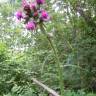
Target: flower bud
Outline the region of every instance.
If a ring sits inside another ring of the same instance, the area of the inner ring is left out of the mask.
[[[43,4],[45,3],[45,0],[36,0],[37,4],[40,4],[38,5]]]
[[[31,2],[33,3],[30,3],[30,9],[36,11],[36,7],[37,7],[35,2]]]

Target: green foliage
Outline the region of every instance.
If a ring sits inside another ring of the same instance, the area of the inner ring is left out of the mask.
[[[55,46],[58,50],[58,55],[60,59],[61,65],[63,69],[63,77],[65,90],[65,96],[95,96],[96,94],[91,92],[96,92],[96,37],[96,0],[58,0],[61,2],[56,5],[61,7],[60,8],[59,10],[55,12],[55,10],[52,6],[57,3],[55,2],[50,3],[48,0],[48,5],[46,5],[46,8],[49,9],[49,12],[52,18],[50,23],[45,23],[48,37],[51,39]],[[0,73],[0,96],[48,96],[48,93],[46,91],[39,87],[31,81],[32,76],[37,78],[45,84],[57,91],[59,94],[60,88],[58,82],[57,66],[55,64],[55,58],[52,50],[46,38],[42,33],[41,31],[37,30],[37,32],[29,32],[24,30],[20,24],[14,25],[13,16],[14,12],[20,7],[20,3],[22,1],[18,0],[19,2],[19,3],[15,1],[13,5],[8,3],[6,4],[0,5],[0,14],[1,12],[0,19]],[[83,91],[77,91],[79,90],[85,90]]]
[[[2,62],[7,59],[6,52],[7,54],[7,49],[5,44],[4,43],[0,43],[0,62]]]

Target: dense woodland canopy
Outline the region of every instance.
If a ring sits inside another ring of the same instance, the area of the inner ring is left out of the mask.
[[[46,9],[51,17],[50,21],[44,23],[46,27],[46,37],[41,31],[45,31],[38,28],[38,29],[34,31],[30,31],[26,30],[23,26],[23,23],[16,22],[14,15],[14,14],[17,10],[21,8],[21,0],[8,0],[2,4],[0,0],[0,96],[51,96],[50,92],[49,92],[37,84],[32,81],[32,78],[35,78],[62,96],[96,96],[96,0],[46,0],[46,2],[43,7]],[[53,44],[54,48],[52,50],[52,46],[50,46],[50,41],[49,43],[48,38],[49,38]],[[55,47],[56,54],[54,55],[54,49]],[[62,72],[61,77],[58,73]],[[64,95],[62,95],[62,90],[64,91]],[[58,64],[59,62],[59,68],[58,66],[57,62]],[[60,84],[61,81],[61,86]]]

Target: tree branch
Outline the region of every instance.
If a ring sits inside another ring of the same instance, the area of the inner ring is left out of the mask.
[[[54,96],[61,96],[59,94],[52,89],[42,83],[35,78],[32,78],[32,80],[33,82],[41,87],[46,90],[46,91]]]

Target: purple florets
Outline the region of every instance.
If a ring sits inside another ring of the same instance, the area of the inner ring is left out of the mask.
[[[17,11],[15,15],[19,21],[20,20],[21,20],[22,17],[23,19],[23,15],[22,11]]]
[[[34,30],[36,27],[36,23],[33,21],[29,21],[26,25],[26,29],[29,30]]]
[[[48,13],[46,12],[48,11],[42,10],[41,13],[41,20],[46,21],[50,20],[48,19],[50,18]]]

